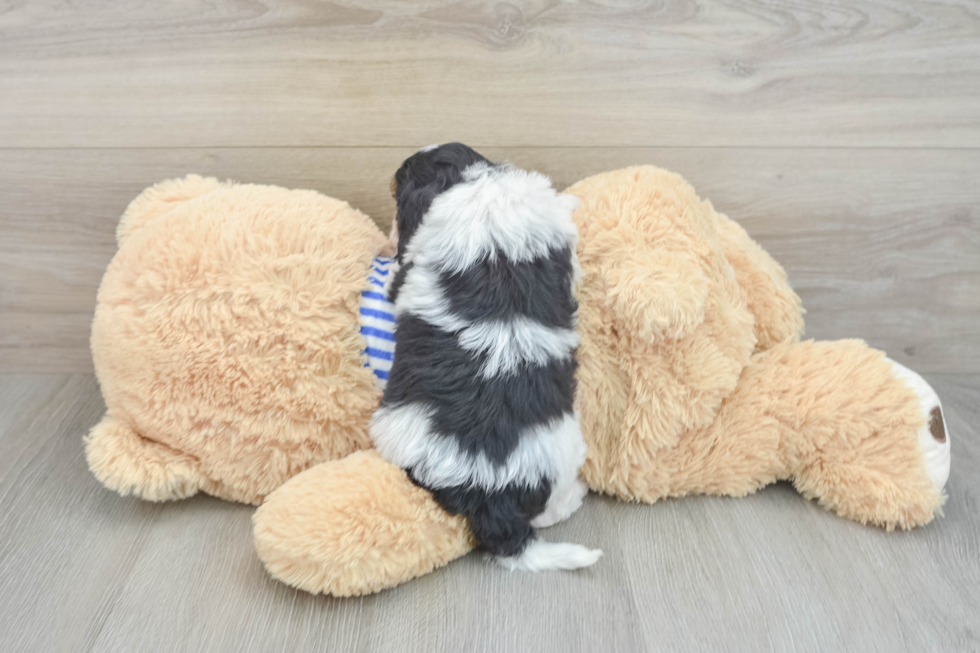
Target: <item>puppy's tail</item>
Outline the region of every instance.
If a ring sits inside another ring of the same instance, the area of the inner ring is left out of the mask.
[[[565,543],[549,543],[538,539],[531,525],[529,515],[538,515],[544,509],[550,494],[548,486],[529,488],[521,486],[511,486],[492,493],[477,489],[444,488],[431,490],[436,501],[450,514],[463,514],[468,520],[472,533],[483,550],[492,555],[499,564],[511,570],[537,571],[578,569],[594,564],[603,553],[598,550],[591,550],[583,546]]]
[[[566,543],[552,543],[533,538],[520,555],[509,557],[495,557],[496,561],[509,570],[519,570],[535,572],[553,570],[572,570],[592,566],[602,555],[602,551],[597,549],[590,549],[581,545]]]

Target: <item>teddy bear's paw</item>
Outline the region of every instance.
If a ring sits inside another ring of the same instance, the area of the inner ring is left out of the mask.
[[[888,358],[896,377],[904,381],[917,395],[922,413],[925,419],[925,425],[918,431],[918,441],[925,463],[926,471],[935,489],[940,492],[947,482],[950,468],[950,439],[940,400],[936,392],[919,374]]]
[[[91,471],[102,484],[124,496],[132,494],[144,500],[157,502],[184,499],[197,493],[205,481],[199,470],[197,461],[191,456],[172,449],[163,444],[143,438],[125,422],[107,415],[92,428],[85,440],[85,453]]]
[[[565,487],[556,487],[553,491],[545,510],[531,521],[532,528],[546,528],[567,519],[581,507],[583,501],[589,490],[587,485],[580,479],[576,477],[573,482]]]

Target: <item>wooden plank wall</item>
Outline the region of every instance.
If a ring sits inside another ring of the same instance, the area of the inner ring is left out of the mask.
[[[739,221],[785,265],[808,310],[808,334],[818,338],[861,337],[924,372],[977,372],[980,364],[980,5],[970,1],[858,0],[849,3],[736,0],[458,2],[186,0],[154,3],[68,2],[0,2],[0,372],[89,372],[88,329],[100,276],[114,252],[113,228],[128,201],[149,183],[192,172],[246,181],[316,189],[351,202],[385,226],[393,213],[386,182],[401,159],[420,145],[457,139],[515,164],[541,169],[563,186],[589,174],[629,164],[650,163],[680,171],[721,210]]]

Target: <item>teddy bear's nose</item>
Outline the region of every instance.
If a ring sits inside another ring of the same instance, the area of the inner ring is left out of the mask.
[[[933,437],[937,442],[944,443],[946,440],[946,434],[942,412],[940,406],[935,406],[930,413],[930,431]]]

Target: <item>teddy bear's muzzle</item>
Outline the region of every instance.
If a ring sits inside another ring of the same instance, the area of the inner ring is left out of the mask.
[[[918,442],[923,455],[926,471],[936,491],[942,491],[949,477],[950,465],[950,436],[938,394],[919,374],[894,361],[889,360],[896,376],[906,382],[913,390],[919,398],[919,404],[924,417],[924,426],[918,431]]]

